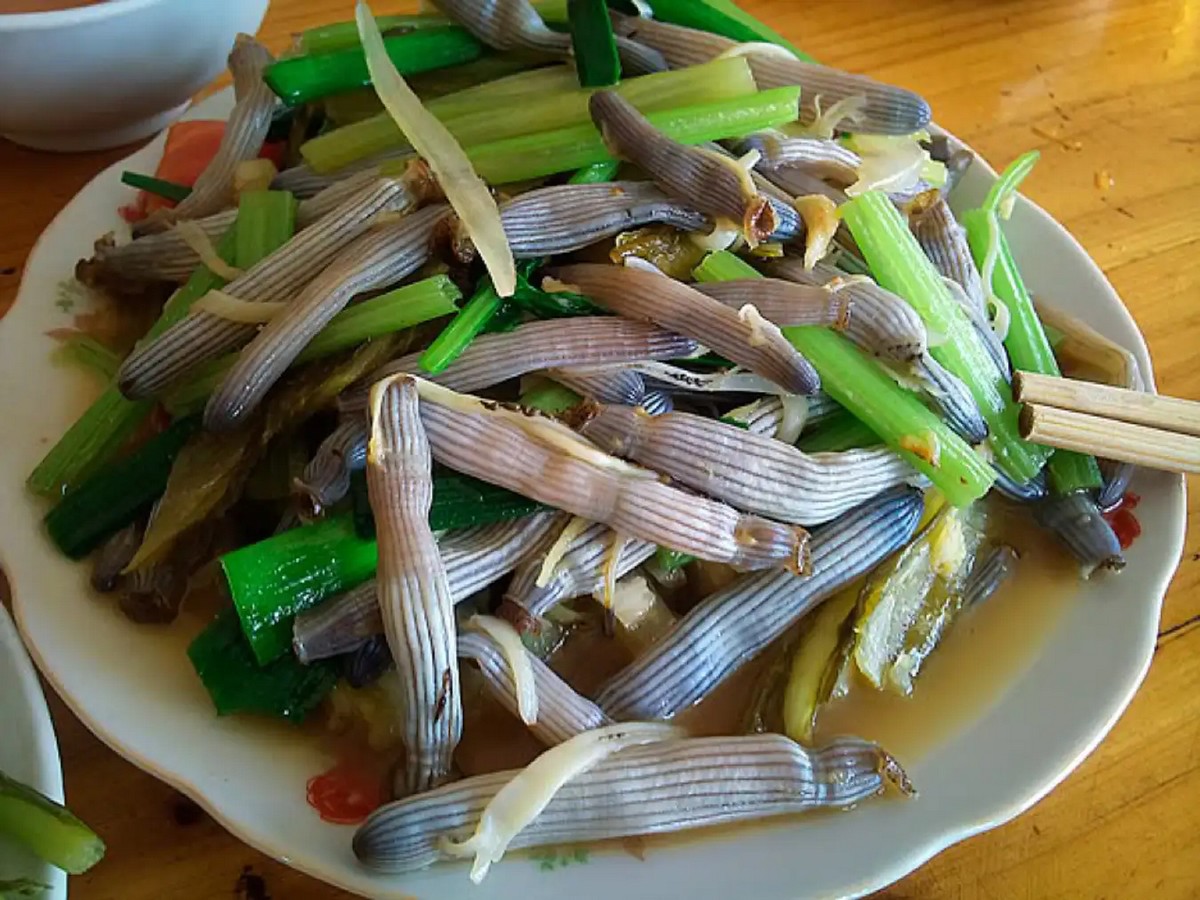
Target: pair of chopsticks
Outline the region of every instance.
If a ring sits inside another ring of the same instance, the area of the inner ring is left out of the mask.
[[[1015,398],[1025,405],[1020,415],[1020,430],[1023,437],[1035,443],[1172,472],[1200,473],[1200,402],[1162,396],[1089,382],[1017,371],[1014,376]]]

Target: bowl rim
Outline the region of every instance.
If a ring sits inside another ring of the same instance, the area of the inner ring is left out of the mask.
[[[50,29],[60,27],[81,24],[88,24],[101,21],[156,5],[171,2],[171,0],[102,0],[85,6],[37,12],[15,13],[0,14],[0,33]]]
[[[878,869],[872,869],[855,884],[846,886],[846,897],[861,897],[893,884],[951,846],[1013,820],[1053,791],[1104,740],[1138,691],[1153,660],[1154,643],[1165,594],[1176,573],[1186,534],[1186,480],[1177,475],[1173,486],[1182,508],[1169,548],[1176,564],[1157,573],[1146,592],[1153,596],[1154,624],[1133,638],[1141,657],[1137,672],[1131,675],[1121,691],[1108,697],[1108,716],[1091,727],[1091,734],[1075,745],[1073,754],[1062,762],[1059,771],[1022,791],[1014,791],[1006,803],[993,805],[975,817],[948,821],[927,839]],[[326,883],[354,892],[360,889],[331,875],[326,865],[290,851],[275,837],[249,826],[223,806],[219,799],[208,797],[202,784],[176,769],[169,769],[124,743],[118,734],[61,688],[57,670],[31,640],[27,647],[36,664],[67,705],[95,735],[125,759],[192,798],[233,836],[295,869]],[[1026,205],[1051,225],[1078,253],[1090,260],[1098,273],[1103,274],[1084,248],[1056,218],[1023,195],[1017,205]],[[1116,312],[1132,329],[1137,343],[1129,348],[1140,358],[1150,359],[1149,348],[1129,309],[1112,290],[1117,302]],[[11,574],[14,617],[22,634],[27,634],[21,592]],[[188,115],[212,114],[209,103],[227,101],[232,89],[226,88],[192,109]],[[121,159],[97,175],[80,193],[124,167],[126,161]],[[976,164],[993,180],[998,174],[983,156],[973,151]],[[34,255],[65,211],[65,206],[38,239],[30,255]],[[161,138],[137,152],[161,150]],[[1150,386],[1154,383],[1152,367],[1147,373]],[[3,549],[0,545],[0,566],[4,566]]]

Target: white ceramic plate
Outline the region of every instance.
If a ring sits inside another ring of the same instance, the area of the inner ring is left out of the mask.
[[[59,802],[63,801],[63,785],[57,742],[40,683],[11,618],[4,606],[0,605],[0,770]],[[24,849],[15,846],[0,837],[0,881],[24,877],[49,885],[45,900],[59,900],[66,897],[66,876],[64,872],[43,862]]]
[[[0,393],[6,437],[0,468],[0,559],[13,581],[17,617],[39,665],[79,716],[120,754],[193,797],[235,834],[261,850],[330,883],[376,898],[482,896],[507,900],[570,896],[575,900],[610,900],[616,884],[640,897],[727,898],[748,891],[757,899],[857,895],[886,886],[952,843],[1011,819],[1047,793],[1096,746],[1128,703],[1151,662],[1162,598],[1182,550],[1185,511],[1182,478],[1141,472],[1134,487],[1143,498],[1138,512],[1148,536],[1132,547],[1122,576],[1096,578],[1073,600],[1035,658],[992,705],[917,760],[904,760],[922,795],[914,802],[876,802],[850,814],[776,823],[654,850],[644,862],[619,851],[592,854],[590,864],[551,868],[517,855],[494,868],[482,889],[472,887],[462,866],[443,866],[400,878],[375,877],[357,866],[350,849],[351,829],[322,823],[304,802],[304,781],[329,766],[313,742],[260,722],[216,718],[183,652],[195,625],[182,622],[167,630],[133,625],[87,590],[87,570],[60,557],[38,529],[45,506],[22,489],[26,475],[81,411],[86,397],[81,377],[50,365],[51,340],[44,333],[68,320],[55,306],[56,289],[98,235],[116,226],[116,208],[132,196],[118,181],[120,169],[153,171],[162,139],[100,175],[69,204],[46,231],[30,259],[16,306],[0,326]],[[1133,351],[1148,374],[1149,357],[1134,322],[1099,270],[1070,236],[1039,208],[1021,200],[1011,225],[1014,251],[1030,284]],[[957,202],[979,203],[995,175],[976,164],[958,191]],[[224,116],[229,94],[202,103],[195,114]]]

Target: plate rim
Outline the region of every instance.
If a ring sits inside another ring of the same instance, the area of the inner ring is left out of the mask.
[[[1175,575],[1185,542],[1187,518],[1186,479],[1177,475],[1170,491],[1180,513],[1175,519],[1167,548],[1177,563],[1153,576],[1153,626],[1138,634],[1140,666],[1117,695],[1106,697],[1108,714],[1077,746],[1077,752],[1061,764],[1055,774],[1016,795],[1007,804],[996,804],[967,821],[951,822],[917,845],[895,855],[891,864],[875,869],[856,884],[847,885],[846,897],[861,897],[895,883],[953,845],[1010,822],[1031,808],[1063,782],[1105,739],[1138,692],[1150,668],[1165,595]],[[35,664],[69,708],[101,741],[131,763],[193,799],[234,837],[298,871],[341,889],[358,893],[360,886],[346,882],[322,863],[310,863],[290,853],[269,835],[244,826],[217,801],[210,800],[200,786],[181,773],[167,769],[122,742],[67,692],[25,627],[22,595],[4,558],[4,547],[0,544],[0,566],[7,571],[11,587],[14,618]],[[1115,300],[1114,310],[1135,337],[1138,345],[1127,348],[1145,365],[1148,383],[1154,385],[1153,364],[1145,338],[1131,312],[1108,281],[1107,276],[1078,240],[1047,211],[1021,194],[1016,206],[1039,218],[1094,268]],[[113,180],[132,160],[155,159],[148,154],[160,154],[166,137],[162,133],[153,141],[101,171],[64,205],[36,241],[27,258],[12,311],[25,299],[29,262],[37,256],[78,198],[98,183]],[[205,117],[229,103],[232,92],[227,87],[194,105],[183,118]],[[994,180],[998,175],[985,158],[964,143],[988,178]],[[4,329],[6,316],[0,319],[0,330]]]

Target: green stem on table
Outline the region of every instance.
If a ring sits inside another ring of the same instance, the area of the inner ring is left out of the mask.
[[[514,138],[466,148],[476,172],[488,182],[500,184],[539,178],[613,159],[594,125],[585,124],[557,130]],[[800,88],[788,87],[763,91],[751,96],[690,107],[648,113],[646,117],[657,129],[678,142],[690,145],[737,137],[778,126],[798,118]]]
[[[1033,300],[1025,285],[999,221],[999,213],[1038,157],[1034,153],[1022,156],[1005,172],[989,194],[984,207],[967,212],[961,217],[973,256],[981,272],[988,273],[988,254],[994,254],[990,284],[983,284],[987,294],[1004,305],[1008,312],[1009,326],[1003,343],[1015,369],[1053,376],[1062,375],[1051,342],[1037,314]],[[1056,449],[1046,465],[1052,490],[1061,494],[1101,487],[1103,479],[1096,459],[1090,455]]]
[[[455,313],[461,294],[451,280],[443,275],[438,275],[353,305],[338,313],[321,332],[316,335],[294,361],[293,367],[323,359],[369,340]],[[236,360],[236,354],[230,354],[206,363],[193,372],[188,381],[172,389],[164,398],[164,404],[174,416],[190,415],[201,411],[208,398]]]
[[[987,493],[995,479],[990,466],[964,441],[912,393],[903,389],[875,362],[862,355],[848,340],[828,329],[812,326],[782,328],[789,341],[811,362],[821,376],[823,390],[863,422],[888,446],[899,453],[936,485],[955,506],[965,506]],[[723,281],[762,277],[752,266],[730,253],[723,251],[710,254],[694,272],[698,281]],[[919,455],[906,448],[920,445],[929,451]]]
[[[919,314],[938,341],[929,348],[932,356],[966,384],[989,426],[989,444],[1000,467],[1021,484],[1029,481],[1042,469],[1051,451],[1021,439],[1017,421],[1018,411],[1009,387],[995,366],[971,323],[908,229],[907,222],[889,198],[881,192],[871,191],[853,198],[839,208],[878,283],[907,301]]]
[[[267,67],[263,76],[269,87],[290,107],[371,85],[371,80],[361,45],[337,51],[309,54],[280,60]],[[484,51],[483,45],[465,30],[456,26],[444,26],[418,30],[385,39],[386,52],[402,75],[411,75],[467,63],[480,57]]]
[[[186,198],[192,191],[191,187],[163,179],[126,170],[121,174],[121,182],[128,186],[177,202]]]
[[[589,98],[594,89],[579,88],[574,73],[562,66],[517,75],[429,102],[428,107],[463,147],[549,132],[575,125],[590,125]],[[729,58],[683,69],[641,76],[623,81],[614,88],[640,110],[649,112],[753,96],[757,88],[747,61],[740,58]],[[327,172],[386,150],[405,146],[405,137],[386,112],[306,141],[301,148],[302,157],[316,171]]]

